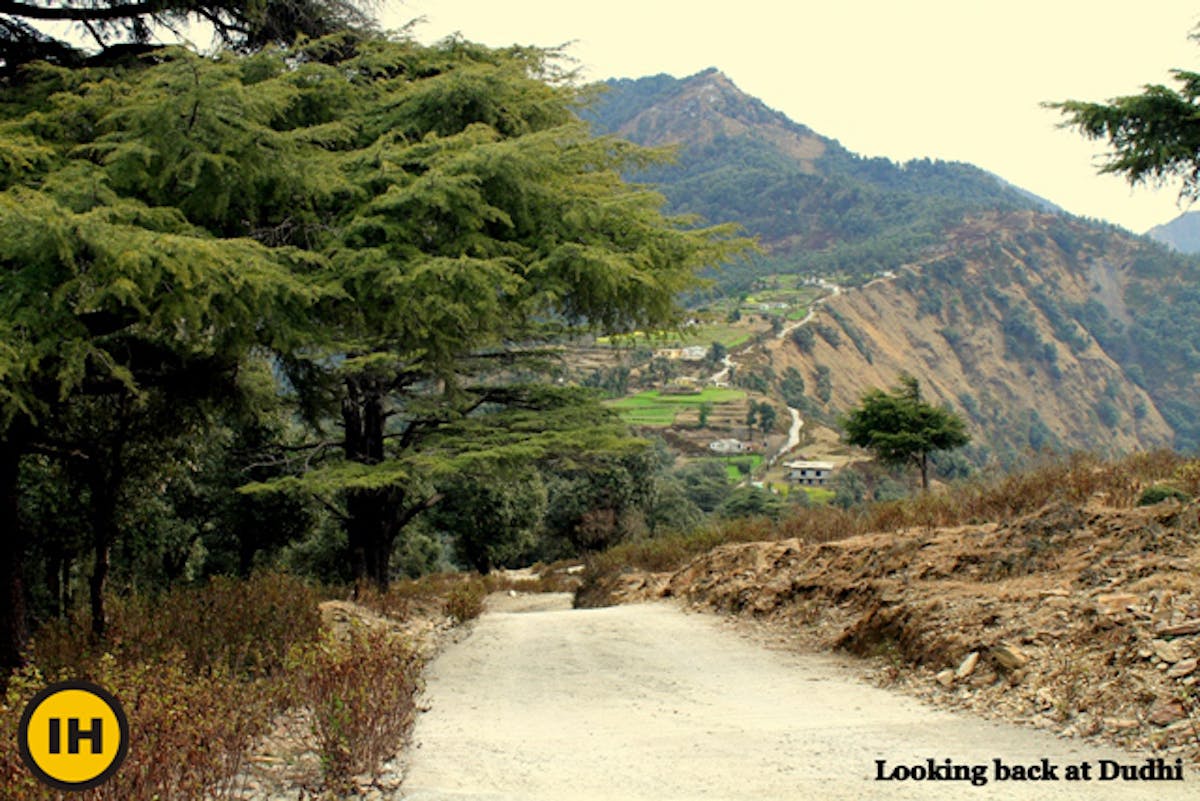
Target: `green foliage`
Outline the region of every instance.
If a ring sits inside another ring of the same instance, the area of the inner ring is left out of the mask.
[[[1107,161],[1101,168],[1102,172],[1123,175],[1133,184],[1151,182],[1160,185],[1172,179],[1182,180],[1181,197],[1194,199],[1200,195],[1200,168],[1196,156],[1200,149],[1200,136],[1191,123],[1196,118],[1200,91],[1200,73],[1173,69],[1173,76],[1179,87],[1174,89],[1161,85],[1147,85],[1141,94],[1118,97],[1102,103],[1069,100],[1045,105],[1061,112],[1066,119],[1066,125],[1074,126],[1089,139],[1106,140],[1111,150]]]
[[[822,404],[828,404],[832,397],[832,372],[827,365],[819,364],[816,367],[816,385],[815,394]]]
[[[920,468],[923,487],[928,488],[928,457],[931,452],[961,447],[969,442],[963,420],[952,412],[929,405],[921,400],[918,382],[914,377],[903,375],[900,386],[889,393],[877,389],[864,394],[859,406],[840,419],[848,443],[869,449],[885,464],[898,465],[912,463]]]
[[[780,383],[780,391],[787,406],[796,407],[801,403],[805,392],[805,384],[803,376],[796,368],[788,366],[785,370]]]
[[[1174,500],[1186,503],[1191,499],[1185,492],[1175,487],[1164,484],[1155,484],[1145,489],[1137,501],[1137,506],[1144,506],[1153,505],[1168,500]]]
[[[453,542],[456,557],[463,564],[485,575],[494,567],[504,566],[515,567],[521,557],[527,556],[533,551],[536,532],[547,509],[547,492],[541,476],[533,469],[507,471],[504,476],[460,475],[454,477],[439,489],[444,498],[431,512],[429,523],[432,527],[447,534]]]
[[[805,325],[794,329],[790,336],[791,340],[799,349],[802,353],[811,353],[813,345],[815,341],[815,333],[813,327]]]
[[[622,456],[600,455],[589,461],[559,466],[547,480],[549,503],[543,525],[548,539],[569,544],[576,553],[599,550],[642,532],[645,526],[646,515],[654,500],[656,466],[651,452],[641,451]]]
[[[4,71],[10,75],[31,62],[41,60],[76,67],[88,64],[119,64],[132,61],[135,56],[158,49],[150,43],[152,26],[176,32],[200,21],[210,26],[217,41],[225,47],[250,51],[271,44],[289,44],[302,37],[320,37],[340,30],[352,35],[363,35],[375,27],[366,13],[366,5],[348,0],[266,0],[254,3],[178,0],[153,3],[111,3],[100,5],[72,0],[51,8],[17,2],[5,8],[6,17],[0,33],[0,54]],[[86,30],[89,39],[88,46],[98,45],[101,52],[88,58],[73,38],[62,38],[64,23]]]
[[[719,460],[703,459],[692,462],[679,469],[676,475],[682,483],[687,498],[704,512],[711,512],[718,508],[728,496],[731,490],[725,467]]]
[[[752,486],[735,488],[717,510],[718,516],[727,519],[735,519],[761,516],[774,519],[780,516],[785,508],[782,500],[768,490]]]

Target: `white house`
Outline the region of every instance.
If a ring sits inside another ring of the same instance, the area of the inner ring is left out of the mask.
[[[802,485],[811,486],[820,486],[825,484],[832,475],[834,466],[831,462],[811,461],[794,461],[784,463],[784,467],[788,470],[787,478]]]
[[[730,438],[711,441],[707,447],[713,452],[722,454],[741,453],[745,452],[749,449],[746,444],[737,439]]]

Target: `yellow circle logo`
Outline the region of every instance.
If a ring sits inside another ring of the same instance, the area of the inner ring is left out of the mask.
[[[129,726],[124,711],[115,697],[98,686],[86,682],[73,681],[54,684],[39,692],[25,708],[18,731],[20,753],[30,770],[43,782],[59,790],[86,790],[103,783],[115,773],[127,754],[129,741]]]

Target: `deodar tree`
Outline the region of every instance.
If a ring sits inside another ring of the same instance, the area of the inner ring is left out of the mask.
[[[344,523],[356,576],[386,586],[392,546],[407,523],[442,499],[440,485],[457,474],[496,475],[532,462],[578,461],[641,446],[628,440],[618,420],[582,393],[529,384],[530,369],[552,356],[544,346],[586,330],[618,331],[673,322],[678,292],[693,284],[695,270],[742,247],[723,229],[694,230],[661,215],[661,197],[621,180],[620,170],[646,162],[647,154],[617,140],[594,138],[572,112],[577,90],[553,72],[548,54],[524,49],[493,51],[453,40],[435,49],[382,43],[337,66],[353,99],[336,117],[347,139],[327,153],[328,165],[357,202],[333,224],[324,250],[336,290],[320,310],[327,343],[288,355],[287,365],[315,427],[338,427],[313,447],[340,449],[340,457],[291,480],[255,486],[255,492],[299,485],[318,495]]]
[[[1178,69],[1171,72],[1180,86],[1176,89],[1158,84],[1146,85],[1142,94],[1118,97],[1104,103],[1072,100],[1045,104],[1065,115],[1067,125],[1074,126],[1089,139],[1106,140],[1111,148],[1108,160],[1101,168],[1102,172],[1123,175],[1134,185],[1145,182],[1160,184],[1172,179],[1181,179],[1180,200],[1193,201],[1200,197],[1200,127],[1196,123],[1200,108],[1200,73]],[[1200,30],[1192,34],[1192,39],[1200,41]]]
[[[953,449],[967,444],[969,440],[963,419],[952,412],[931,405],[921,400],[919,382],[912,376],[902,375],[899,386],[890,392],[874,389],[863,395],[860,405],[841,418],[840,423],[850,444],[868,449],[883,463],[896,466],[910,464],[919,468],[923,489],[929,488],[929,455],[935,451]]]
[[[386,584],[392,545],[409,520],[436,504],[458,475],[497,476],[535,461],[577,465],[642,447],[586,393],[536,383],[555,343],[579,332],[670,324],[678,291],[692,285],[696,268],[721,260],[744,246],[723,228],[702,229],[662,216],[659,196],[623,181],[619,173],[650,158],[629,144],[593,137],[571,112],[580,92],[552,68],[552,54],[520,48],[493,50],[452,39],[434,47],[358,35],[304,42],[291,49],[204,57],[183,49],[158,50],[133,66],[72,68],[33,64],[0,95],[0,513],[17,521],[22,460],[34,454],[75,464],[77,475],[94,477],[93,543],[101,593],[104,552],[121,533],[113,518],[135,438],[171,437],[200,404],[218,404],[237,394],[246,360],[268,358],[311,432],[309,441],[273,449],[275,461],[295,473],[290,479],[253,485],[252,492],[302,490],[321,500],[345,525],[356,576]],[[13,665],[23,640],[22,557],[29,544],[18,520],[15,535],[0,538],[0,574],[4,587],[2,662]]]

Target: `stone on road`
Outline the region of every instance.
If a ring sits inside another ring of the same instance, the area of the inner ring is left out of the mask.
[[[1101,758],[1137,765],[1154,755],[1123,753],[1030,730],[930,708],[913,699],[861,683],[837,657],[771,651],[740,636],[712,618],[660,603],[577,611],[545,597],[500,599],[500,607],[484,615],[465,639],[449,647],[429,667],[425,706],[414,730],[401,797],[407,801],[540,801],[748,799],[1175,799],[1200,797],[1197,774],[1188,771],[1183,782],[1096,781]],[[876,781],[877,760],[886,760],[885,774],[897,766],[926,766],[928,762],[987,766],[986,785],[950,780]],[[1059,766],[1058,781],[994,781],[994,759],[1011,766],[1040,765],[1043,759]],[[1092,781],[1065,781],[1065,765],[1091,763]]]

